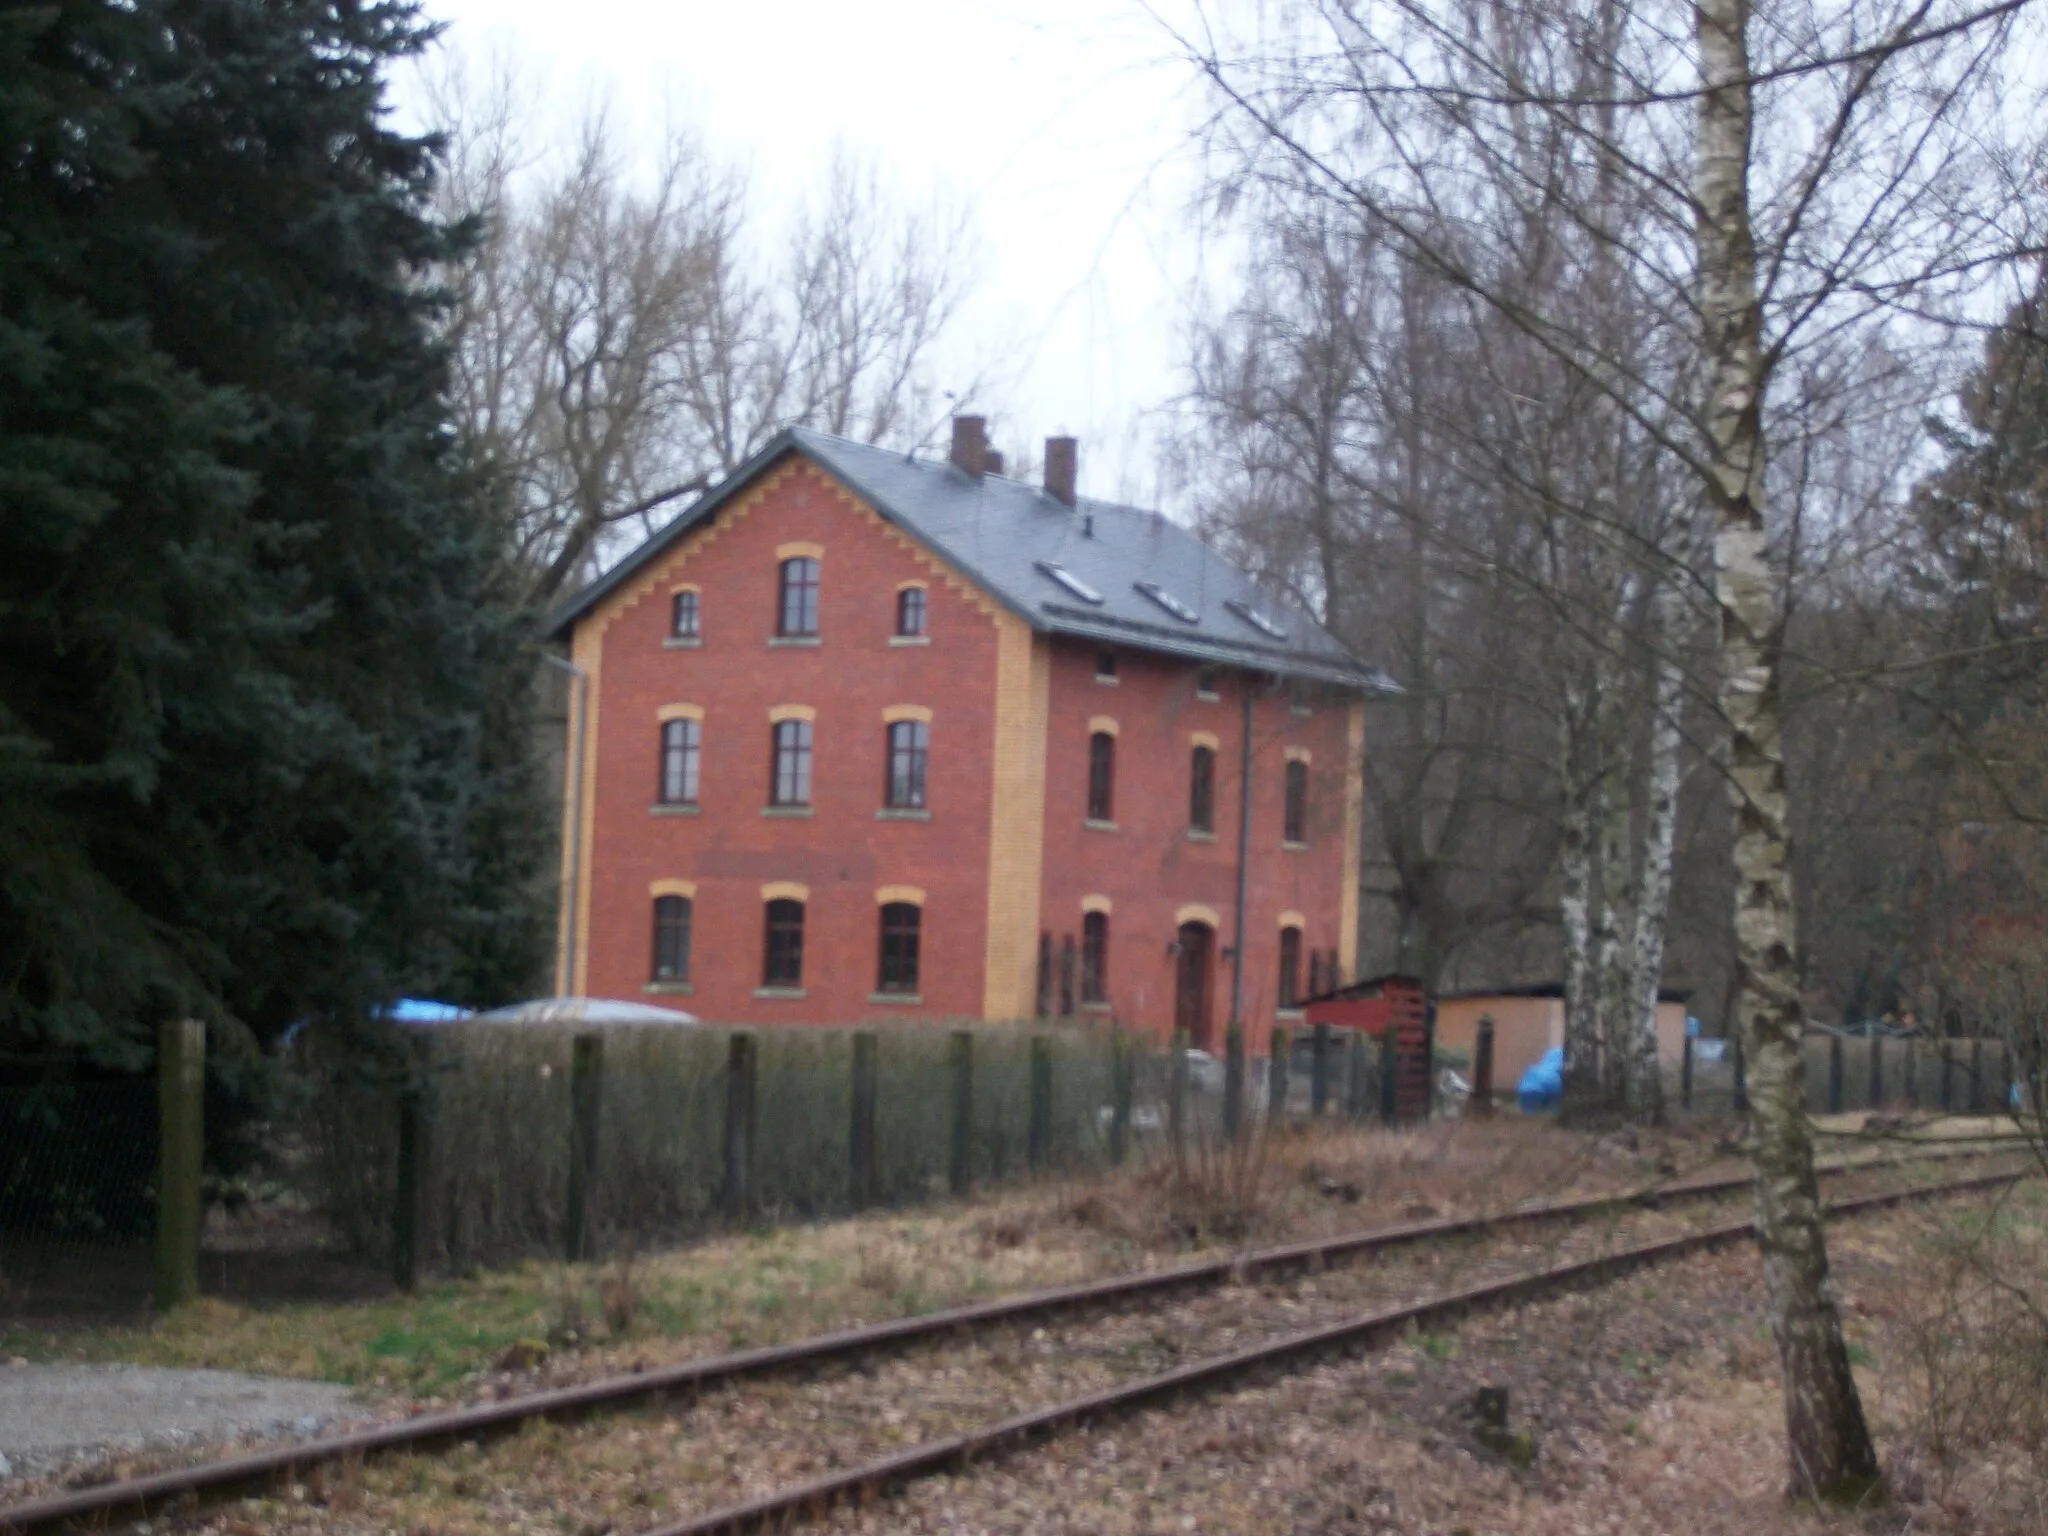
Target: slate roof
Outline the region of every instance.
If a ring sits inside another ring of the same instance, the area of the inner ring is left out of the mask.
[[[800,452],[849,486],[888,520],[933,551],[1042,632],[1376,692],[1399,691],[1391,679],[1352,656],[1303,609],[1261,588],[1186,529],[1157,513],[1086,498],[1070,509],[1035,486],[993,475],[973,478],[943,458],[920,458],[799,428],[783,430],[748,462],[559,609],[549,627],[558,636],[682,536],[711,517],[783,453]]]

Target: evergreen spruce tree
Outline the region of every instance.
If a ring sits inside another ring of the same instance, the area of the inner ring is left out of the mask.
[[[413,4],[316,0],[47,0],[0,10],[0,1051],[140,1063],[163,1017],[193,1013],[262,1041],[304,1016],[352,1017],[404,990],[488,1003],[532,986],[542,942],[536,868],[544,837],[531,750],[529,634],[487,485],[463,464],[446,414],[434,274],[460,258],[469,233],[429,215],[436,148],[383,122],[383,73],[431,38]]]

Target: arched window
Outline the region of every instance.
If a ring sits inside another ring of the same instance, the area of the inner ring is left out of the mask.
[[[1105,731],[1097,731],[1090,736],[1087,819],[1105,822],[1113,820],[1114,800],[1115,736]]]
[[[799,556],[782,561],[780,567],[780,592],[777,635],[784,637],[816,636],[819,630],[820,563],[815,557]]]
[[[919,991],[920,961],[921,908],[910,902],[892,902],[880,907],[879,959],[877,991],[884,993],[911,995]]]
[[[1214,833],[1214,774],[1215,752],[1207,745],[1198,745],[1192,749],[1191,764],[1189,825],[1191,830],[1204,833]]]
[[[700,723],[688,717],[665,721],[661,727],[658,802],[667,805],[694,805],[698,802],[701,735]]]
[[[785,720],[775,723],[772,733],[770,804],[774,806],[806,806],[811,803],[813,726],[806,720]]]
[[[681,639],[699,638],[700,594],[695,590],[682,590],[673,594],[671,616],[671,637]]]
[[[894,809],[923,809],[926,805],[927,771],[929,748],[929,726],[919,721],[907,720],[893,723],[887,726],[887,768],[885,784],[885,806]]]
[[[689,898],[679,895],[666,895],[655,898],[653,905],[653,938],[652,981],[657,984],[686,983],[690,980],[692,904]]]
[[[801,987],[802,971],[805,904],[797,899],[779,898],[766,902],[763,977],[763,985],[769,987]]]
[[[1302,946],[1302,932],[1300,928],[1290,926],[1280,930],[1279,942],[1278,989],[1278,1006],[1285,1011],[1298,1007],[1302,997],[1300,985]]]
[[[1308,764],[1299,760],[1291,760],[1285,766],[1285,812],[1283,837],[1285,842],[1298,844],[1306,842],[1306,806],[1308,786]]]
[[[926,634],[927,594],[925,588],[913,586],[901,589],[897,595],[896,634],[900,637],[916,637]]]
[[[1109,936],[1109,917],[1105,912],[1094,911],[1084,914],[1081,956],[1081,999],[1084,1004],[1099,1004],[1107,1001],[1107,955]]]

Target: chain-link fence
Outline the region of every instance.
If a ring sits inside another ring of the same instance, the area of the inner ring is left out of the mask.
[[[0,1087],[0,1310],[11,1316],[38,1316],[75,1308],[94,1300],[80,1291],[109,1288],[121,1295],[146,1293],[150,1239],[154,1229],[158,1123],[157,1084],[152,1077]]]
[[[955,1188],[956,1170],[976,1186],[1106,1159],[1114,1045],[1106,1030],[902,1029],[873,1033],[871,1081],[865,1095],[855,1093],[857,1031],[825,1028],[746,1033],[744,1086],[735,1088],[734,1036],[724,1031],[618,1028],[594,1032],[595,1048],[580,1052],[572,1031],[456,1025],[419,1036],[410,1080],[369,1081],[312,1057],[311,1167],[320,1200],[352,1246],[382,1254],[406,1233],[422,1266],[452,1270],[583,1247],[569,1232],[582,1215],[593,1251],[662,1248],[728,1223],[823,1218],[861,1206],[902,1207]],[[969,1105],[964,1144],[956,1127],[962,1033],[971,1041],[965,1075]]]
[[[209,1289],[252,1289],[266,1264],[279,1283],[303,1285],[316,1262],[356,1264],[333,1285],[382,1284],[398,1259],[417,1271],[458,1272],[533,1256],[653,1251],[729,1225],[830,1217],[866,1207],[903,1207],[952,1191],[1100,1164],[1181,1131],[1212,1140],[1222,1133],[1224,1063],[1197,1054],[1177,1073],[1167,1052],[1131,1035],[1094,1027],[760,1031],[613,1029],[583,1038],[568,1030],[458,1026],[418,1032],[368,1067],[362,1054],[299,1050],[267,1114],[262,1179],[214,1179],[204,1283]],[[159,1086],[154,1076],[0,1088],[0,1321],[140,1307],[150,1294],[156,1218]],[[1853,1039],[1817,1034],[1806,1042],[1807,1108],[2000,1114],[2014,1090],[2013,1056],[2002,1039]],[[1263,1057],[1247,1060],[1238,1109],[1244,1125],[1269,1119],[1271,1089],[1284,1084],[1286,1116],[1381,1117],[1378,1051],[1336,1030],[1323,1046],[1276,1075]],[[1675,1112],[1707,1117],[1743,1109],[1743,1064],[1731,1043],[1695,1050],[1666,1101]],[[244,1234],[250,1205],[271,1206],[269,1227]]]

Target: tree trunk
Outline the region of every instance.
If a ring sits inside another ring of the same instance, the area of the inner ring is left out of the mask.
[[[1699,99],[1696,171],[1698,286],[1707,367],[1708,492],[1715,518],[1716,593],[1720,616],[1720,705],[1729,730],[1729,790],[1734,812],[1736,1014],[1748,1057],[1748,1087],[1755,1122],[1757,1230],[1780,1356],[1793,1496],[1840,1500],[1862,1498],[1881,1482],[1877,1459],[1852,1375],[1831,1286],[1803,1099],[1802,1030],[1781,727],[1780,674],[1785,581],[1767,546],[1762,398],[1767,375],[1747,179],[1751,149],[1752,82],[1747,47],[1748,0],[1697,0],[1695,19],[1703,89]]]
[[[1657,597],[1653,632],[1661,649],[1655,673],[1648,753],[1647,805],[1633,937],[1634,1018],[1626,1101],[1630,1116],[1640,1124],[1653,1125],[1664,1123],[1656,1018],[1672,878],[1679,781],[1680,727],[1683,675],[1679,643],[1681,603],[1676,590],[1668,585]]]
[[[1565,1024],[1565,1065],[1561,1114],[1567,1121],[1595,1113],[1601,1103],[1599,1022],[1592,961],[1591,900],[1592,831],[1583,739],[1589,715],[1580,686],[1567,684],[1560,733],[1563,803],[1559,855],[1559,911],[1564,943],[1563,972]]]
[[[1628,721],[1624,712],[1620,659],[1611,655],[1602,659],[1602,669],[1608,674],[1598,715],[1600,764],[1593,813],[1599,839],[1598,856],[1599,901],[1594,941],[1595,984],[1598,988],[1602,1096],[1610,1105],[1626,1102],[1634,1021],[1633,946],[1624,946],[1622,936],[1632,898],[1631,805],[1629,791]]]

